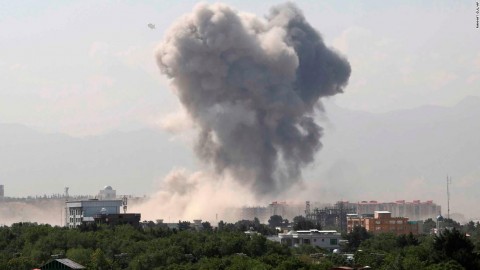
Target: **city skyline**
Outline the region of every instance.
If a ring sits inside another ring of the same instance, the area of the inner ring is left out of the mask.
[[[165,2],[81,2],[31,1],[27,2],[2,4],[0,14],[0,51],[5,52],[0,62],[0,159],[0,184],[5,185],[5,193],[18,196],[39,192],[44,194],[61,193],[66,185],[79,194],[86,193],[91,185],[113,185],[121,194],[124,189],[137,196],[147,195],[156,198],[146,209],[155,209],[161,200],[165,201],[163,212],[176,205],[191,215],[197,215],[208,208],[197,209],[190,204],[190,196],[205,204],[213,198],[213,204],[238,204],[243,200],[264,204],[274,196],[305,199],[320,197],[326,200],[350,198],[359,201],[363,198],[386,199],[432,199],[446,206],[446,174],[453,176],[451,208],[454,213],[464,208],[468,217],[479,217],[480,212],[467,206],[477,203],[476,195],[480,187],[480,173],[475,154],[480,150],[478,121],[480,98],[480,55],[475,47],[480,41],[475,23],[475,3],[470,1],[425,3],[407,2],[294,1],[309,23],[320,33],[326,46],[348,60],[352,73],[343,94],[321,99],[325,113],[318,110],[314,117],[322,128],[321,149],[309,158],[298,179],[285,179],[295,184],[272,186],[275,195],[256,198],[250,189],[235,182],[239,177],[229,175],[207,184],[204,180],[218,177],[215,171],[194,157],[194,140],[199,124],[192,121],[186,109],[181,107],[169,79],[160,73],[154,51],[165,37],[167,30],[181,15],[192,12],[197,2],[187,1],[173,4]],[[240,1],[224,1],[234,9],[263,18],[278,1],[255,3]],[[241,107],[233,117],[249,122]],[[270,191],[266,185],[262,191]]]

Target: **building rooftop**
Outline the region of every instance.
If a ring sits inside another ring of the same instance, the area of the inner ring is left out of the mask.
[[[65,202],[68,203],[77,203],[94,202],[120,202],[121,204],[122,200],[120,199],[101,199],[103,200],[95,199],[86,199],[84,200],[72,200]]]
[[[293,231],[293,230],[286,233],[287,235],[300,234],[320,234],[329,235],[338,234],[338,232],[334,230],[322,230],[322,231],[315,229],[311,229],[309,230],[303,230]],[[284,233],[283,235],[285,235]]]
[[[58,269],[58,267],[61,267],[61,269],[85,269],[87,268],[69,259],[64,258],[62,259],[55,259],[47,263],[40,268],[41,269]],[[63,266],[61,266],[57,265],[59,264]]]

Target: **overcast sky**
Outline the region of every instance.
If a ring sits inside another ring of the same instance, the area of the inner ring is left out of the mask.
[[[196,1],[0,1],[0,123],[18,123],[36,127],[42,130],[68,133],[73,136],[94,135],[118,129],[124,130],[157,124],[162,117],[178,107],[176,98],[169,89],[167,80],[160,75],[154,60],[153,51],[174,19],[190,11]],[[323,36],[328,46],[334,47],[348,58],[352,66],[351,81],[344,94],[335,97],[335,101],[340,107],[373,112],[382,112],[419,106],[427,104],[452,105],[469,95],[480,95],[480,30],[476,28],[475,1],[460,1],[382,1],[295,1],[304,12],[307,19]],[[261,15],[267,14],[270,7],[280,1],[224,1],[240,10]],[[148,23],[155,23],[156,29],[147,28]]]

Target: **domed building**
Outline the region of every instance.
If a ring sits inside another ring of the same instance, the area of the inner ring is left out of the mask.
[[[107,185],[109,186],[105,186],[103,189],[99,191],[98,198],[99,199],[103,200],[108,199],[115,199],[116,197],[116,190],[114,190],[111,186]]]

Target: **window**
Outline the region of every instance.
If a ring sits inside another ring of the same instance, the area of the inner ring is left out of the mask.
[[[376,219],[375,224],[381,224],[381,221],[379,220],[377,220]]]
[[[315,238],[314,237],[313,242],[316,242],[317,239]]]
[[[333,238],[331,238],[330,241],[330,245],[337,245],[338,241],[337,239]]]
[[[397,222],[395,220],[391,220],[390,219],[389,224],[395,224]]]
[[[403,220],[399,220],[398,219],[397,224],[403,224]]]

